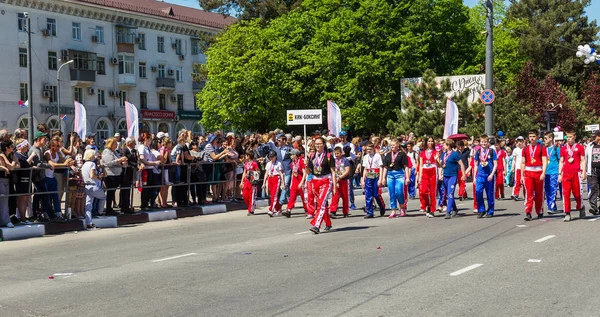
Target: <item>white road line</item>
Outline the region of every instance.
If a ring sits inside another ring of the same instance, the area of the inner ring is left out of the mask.
[[[534,241],[535,242],[539,243],[542,242],[546,241],[555,237],[555,235],[549,235],[547,236]]]
[[[170,257],[161,259],[153,260],[150,262],[157,263],[155,262],[159,262],[176,259],[184,257],[192,256],[198,254],[196,253],[190,253],[186,254],[175,256]]]
[[[311,231],[305,231],[303,232],[295,233],[295,235],[301,235],[311,233]]]
[[[459,270],[449,274],[451,275],[449,276],[457,276],[469,271],[477,268],[483,265],[484,264],[474,264],[472,265],[467,267]]]
[[[596,221],[599,219],[600,219],[600,217],[596,217],[594,218],[589,220],[587,220],[591,222]]]
[[[528,227],[525,225],[517,225],[517,227],[522,228]]]
[[[528,262],[531,263],[539,263],[542,261],[539,259],[529,259]]]
[[[56,276],[70,276],[74,274],[72,273],[56,273],[52,275]]]

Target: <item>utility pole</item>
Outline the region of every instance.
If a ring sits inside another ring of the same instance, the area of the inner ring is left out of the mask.
[[[493,75],[493,64],[494,60],[493,49],[493,28],[494,24],[493,15],[493,0],[485,0],[486,18],[486,43],[485,86],[486,89],[494,90]],[[494,118],[493,107],[493,103],[485,106],[485,134],[490,135],[494,135],[494,130],[493,126]]]
[[[27,27],[27,52],[28,74],[28,138],[29,143],[33,144],[34,131],[33,124],[34,126],[33,113],[33,94],[32,71],[32,55],[31,32],[31,21],[28,12],[23,12],[26,19]]]

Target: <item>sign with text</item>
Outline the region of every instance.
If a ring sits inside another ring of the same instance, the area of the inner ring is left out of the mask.
[[[449,98],[453,98],[466,90],[469,90],[468,103],[475,103],[479,98],[481,93],[484,89],[484,80],[485,75],[482,74],[478,75],[448,76],[435,77],[436,84],[439,88],[441,82],[447,79],[450,79],[450,90],[444,94]],[[405,78],[401,79],[401,84],[402,98],[406,99],[410,96],[411,92],[409,84],[421,85],[422,81],[422,77],[417,77],[415,78]]]
[[[287,110],[287,125],[320,125],[323,123],[322,110],[310,109],[312,110]]]
[[[590,125],[585,125],[585,131],[596,131],[600,130],[600,124],[594,124]]]
[[[562,131],[558,131],[560,132],[553,132],[554,135],[554,139],[557,140],[564,140],[564,132]]]
[[[161,110],[142,110],[141,113],[143,118],[146,119],[156,119],[160,120],[161,119],[170,120],[174,120],[175,118],[175,112],[171,111]]]

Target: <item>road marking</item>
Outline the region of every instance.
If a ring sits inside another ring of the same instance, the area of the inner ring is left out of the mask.
[[[190,253],[186,254],[175,256],[170,257],[161,259],[153,260],[150,262],[157,263],[155,262],[159,262],[176,259],[184,257],[192,256],[198,254],[196,253]]]
[[[539,259],[529,259],[528,262],[531,263],[539,263],[542,261]]]
[[[517,225],[517,227],[522,228],[528,227],[525,225]]]
[[[598,217],[594,218],[589,220],[587,220],[591,222],[596,221],[599,219],[600,219],[600,217]]]
[[[547,236],[534,241],[535,242],[539,243],[542,242],[546,241],[555,237],[555,235],[549,235]]]
[[[74,274],[72,273],[56,273],[52,275],[56,276],[70,276]]]
[[[467,267],[459,270],[449,274],[451,275],[449,276],[457,276],[469,271],[477,268],[483,265],[484,264],[474,264],[472,265]]]
[[[302,232],[296,233],[296,235],[301,235],[311,233],[311,231],[306,231]]]

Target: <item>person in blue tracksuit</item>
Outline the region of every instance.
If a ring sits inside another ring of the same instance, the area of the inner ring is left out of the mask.
[[[463,180],[466,180],[465,167],[458,152],[454,151],[455,147],[455,142],[450,139],[445,141],[444,146],[445,151],[441,156],[439,162],[443,170],[444,197],[445,195],[447,202],[447,207],[445,219],[450,219],[458,214],[458,209],[455,202],[454,195],[458,180],[459,170],[460,169]]]
[[[483,134],[480,138],[480,144],[481,148],[475,153],[475,168],[474,175],[476,175],[476,193],[478,214],[478,218],[487,217],[493,217],[495,201],[495,176],[497,168],[497,156],[495,151],[489,147],[489,137]],[[487,211],[483,197],[484,190],[485,190],[488,202]]]
[[[548,164],[546,170],[544,186],[544,190],[546,197],[546,201],[548,208],[548,214],[554,214],[558,213],[556,202],[556,195],[558,188],[558,173],[560,158],[560,148],[554,144],[554,136],[553,132],[547,132],[544,137],[544,142],[546,147],[548,159]]]
[[[365,191],[365,199],[366,209],[365,207],[366,214],[365,218],[374,218],[373,209],[374,200],[376,201],[380,208],[380,216],[385,216],[385,208],[377,198],[379,191],[378,185],[379,179],[383,179],[383,170],[382,166],[383,164],[381,156],[375,152],[374,147],[372,143],[368,143],[365,147],[365,155],[363,156],[362,163],[363,172],[361,186]]]
[[[392,150],[383,157],[383,166],[384,170],[382,179],[380,179],[380,186],[384,186],[386,181],[389,193],[390,201],[390,206],[392,212],[389,218],[394,218],[398,216],[403,217],[405,216],[405,210],[403,206],[407,197],[404,196],[404,189],[405,183],[410,183],[410,179],[405,178],[410,172],[408,165],[408,158],[404,152],[399,150],[399,145],[397,140],[392,140],[390,144]]]

